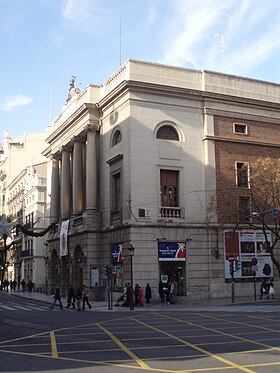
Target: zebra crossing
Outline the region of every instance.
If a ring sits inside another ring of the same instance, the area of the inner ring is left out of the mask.
[[[15,302],[0,302],[0,313],[7,311],[33,311],[35,310],[41,312],[50,312],[50,305],[44,304],[19,304]],[[52,311],[53,312],[61,311],[60,309],[55,307]]]

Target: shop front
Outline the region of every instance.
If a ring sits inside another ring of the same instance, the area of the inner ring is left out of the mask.
[[[158,242],[158,252],[159,274],[159,281],[168,282],[172,280],[176,281],[178,285],[178,295],[186,295],[186,242]]]

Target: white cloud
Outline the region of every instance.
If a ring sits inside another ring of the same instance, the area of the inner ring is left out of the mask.
[[[24,107],[24,106],[28,105],[33,102],[32,98],[27,96],[19,95],[15,95],[13,96],[7,96],[4,100],[0,102],[0,109],[1,111],[10,112],[14,110],[16,110],[20,107]]]
[[[212,0],[184,0],[180,1],[170,0],[173,12],[164,25],[166,31],[162,40],[163,58],[159,62],[203,69],[222,70],[223,64],[220,40],[214,35],[221,31],[224,35],[227,72],[239,74],[254,67],[280,52],[280,41],[278,41],[280,6],[279,2],[269,1],[264,2],[260,0],[226,0],[222,1]]]
[[[87,32],[95,28],[99,24],[101,23],[101,18],[98,14],[100,7],[95,0],[66,0],[62,12],[62,16],[66,19],[70,21],[76,26],[82,30]]]

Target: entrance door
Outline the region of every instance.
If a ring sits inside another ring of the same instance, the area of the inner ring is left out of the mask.
[[[182,295],[180,296],[186,295],[186,280],[185,275],[186,271],[185,262],[177,262],[173,261],[171,262],[159,262],[159,272],[160,276],[162,275],[166,275],[168,276],[168,280],[169,282],[172,278],[176,280],[178,284],[178,295]]]

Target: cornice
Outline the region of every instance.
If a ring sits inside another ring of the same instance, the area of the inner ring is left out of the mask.
[[[245,139],[247,140],[239,139],[234,139],[223,137],[211,135],[204,135],[202,139],[204,141],[210,140],[215,141],[226,142],[243,144],[250,145],[256,145],[260,146],[273,147],[280,148],[280,144],[270,143],[257,141],[251,140]]]

